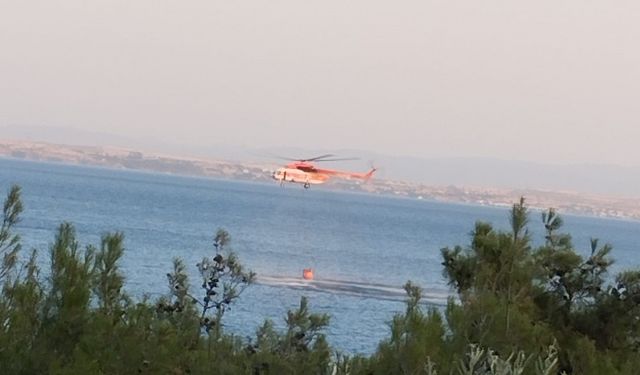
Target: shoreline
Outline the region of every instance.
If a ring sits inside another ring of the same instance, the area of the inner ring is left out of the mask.
[[[323,188],[329,191],[339,191],[436,202],[487,207],[509,207],[523,195],[526,199],[531,210],[541,211],[553,207],[563,214],[630,221],[640,221],[640,199],[581,193],[530,189],[489,188],[464,186],[438,186],[389,180],[373,179],[368,184],[354,181],[332,180],[325,184]],[[74,146],[53,144],[43,142],[9,141],[0,141],[0,157],[12,160],[17,160],[92,167],[148,173],[210,179],[264,183],[271,182],[271,171],[277,166],[264,163],[241,162],[174,156],[156,153],[147,153],[115,147]]]

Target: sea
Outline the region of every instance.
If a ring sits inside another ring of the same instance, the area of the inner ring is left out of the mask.
[[[68,221],[75,226],[81,245],[98,245],[103,234],[120,230],[125,236],[125,253],[120,266],[126,278],[126,291],[135,298],[147,296],[153,300],[169,293],[166,274],[171,271],[173,258],[181,258],[189,270],[193,295],[201,295],[196,263],[214,255],[213,238],[219,228],[227,229],[232,239],[230,246],[245,266],[257,273],[256,283],[245,290],[224,317],[225,331],[244,338],[255,337],[255,330],[268,318],[282,330],[287,311],[298,307],[302,295],[308,298],[311,311],[330,315],[330,323],[325,332],[333,349],[352,354],[371,354],[390,333],[389,324],[394,315],[405,310],[403,285],[409,280],[423,288],[425,306],[443,307],[453,294],[442,274],[441,248],[468,245],[475,221],[486,221],[501,229],[509,229],[508,208],[446,203],[398,197],[326,190],[322,185],[306,190],[293,184],[243,182],[11,159],[0,159],[0,192],[7,191],[13,183],[22,186],[25,210],[17,230],[21,236],[25,255],[33,248],[39,250],[39,261],[46,275],[50,247],[59,224]],[[614,246],[612,273],[640,267],[640,221],[564,215],[566,232],[570,232],[577,249],[584,254],[589,254],[591,237]],[[542,244],[544,233],[540,212],[531,211],[529,229],[535,244]],[[305,268],[313,268],[314,280],[306,280],[301,276]]]

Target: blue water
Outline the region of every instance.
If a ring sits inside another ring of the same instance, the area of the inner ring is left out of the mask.
[[[424,287],[427,300],[436,304],[444,303],[449,292],[441,272],[440,249],[445,246],[466,245],[475,220],[489,221],[499,228],[508,228],[507,209],[440,203],[371,195],[325,191],[321,186],[306,190],[293,185],[282,188],[276,184],[245,183],[137,172],[0,159],[0,189],[7,190],[13,182],[22,186],[25,210],[19,229],[26,250],[38,248],[43,266],[48,260],[48,248],[58,225],[64,220],[75,224],[81,244],[98,244],[102,234],[111,231],[124,231],[126,251],[122,264],[129,294],[137,296],[147,293],[153,298],[167,293],[166,278],[174,257],[182,258],[192,272],[193,292],[197,294],[199,283],[195,266],[204,256],[212,256],[212,237],[219,227],[225,228],[232,236],[231,246],[247,266],[258,274],[258,284],[249,287],[225,317],[226,330],[242,336],[251,336],[266,317],[282,327],[286,311],[296,307],[302,294],[308,296],[312,311],[330,313],[329,341],[335,348],[354,353],[372,353],[379,341],[388,336],[388,324],[394,313],[404,310],[401,286],[409,279]],[[615,271],[640,266],[640,258],[635,248],[640,239],[640,222],[565,215],[565,229],[573,235],[574,244],[586,254],[590,237],[597,237],[614,245]],[[541,242],[543,232],[538,213],[532,213],[530,227],[535,241]],[[316,281],[308,282],[301,279],[302,268],[313,267]]]

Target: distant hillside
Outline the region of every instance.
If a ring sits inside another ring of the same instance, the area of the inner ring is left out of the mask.
[[[104,133],[64,127],[50,127],[30,125],[22,125],[18,126],[10,126],[0,127],[0,139],[11,139],[38,142],[45,142],[57,144],[75,145],[82,146],[108,146],[131,147],[137,147],[141,146],[141,141],[108,133]]]
[[[620,195],[640,197],[640,167],[628,167],[608,165],[591,165],[587,164],[571,165],[554,165],[523,161],[510,161],[491,159],[471,159],[467,158],[447,159],[385,158],[384,163],[385,167],[395,172],[393,178],[397,179],[436,185],[447,184],[457,185],[525,189],[534,189]]]
[[[355,181],[336,178],[330,180],[321,188],[366,192],[372,194],[391,195],[420,200],[424,199],[448,202],[506,206],[525,196],[531,207],[543,209],[550,207],[554,207],[563,212],[587,215],[640,219],[640,199],[583,193],[551,191],[550,190],[485,187],[444,184],[428,184],[394,180],[384,176],[376,176],[368,182]],[[38,161],[69,163],[187,175],[240,180],[267,181],[274,183],[271,177],[271,173],[276,165],[266,163],[227,161],[211,158],[198,158],[163,154],[145,153],[135,150],[118,147],[94,146],[75,146],[27,141],[0,141],[0,156]]]
[[[201,145],[191,145],[163,142],[154,138],[138,139],[109,134],[62,127],[22,126],[0,127],[0,141],[9,139],[72,145],[95,146],[117,146],[147,152],[223,160],[277,165],[283,162],[277,156],[304,158],[327,153],[332,153],[346,157],[356,157],[360,160],[329,164],[330,167],[364,171],[374,164],[379,170],[377,174],[380,178],[431,185],[449,185],[491,188],[528,189],[604,194],[640,198],[640,166],[629,167],[613,165],[579,164],[573,165],[559,164],[555,165],[528,161],[503,160],[484,158],[423,158],[407,156],[395,156],[363,150],[304,149],[287,147],[262,149],[251,149],[246,147],[213,143],[203,140]]]
[[[524,161],[515,161],[484,158],[422,158],[403,156],[392,156],[359,150],[326,150],[306,151],[291,149],[278,152],[290,155],[312,155],[330,152],[343,156],[359,156],[359,161],[340,163],[340,167],[355,169],[366,169],[371,163],[380,169],[379,176],[383,178],[432,185],[450,185],[495,188],[551,190],[626,196],[640,198],[640,166],[629,167],[613,165],[598,165],[592,164],[558,165]],[[271,149],[262,152],[277,152]]]
[[[203,142],[201,145],[183,144],[175,142],[165,142],[155,138],[152,134],[143,138],[125,137],[110,133],[90,131],[69,127],[57,127],[26,125],[8,126],[0,127],[0,140],[10,140],[39,142],[64,145],[102,147],[117,147],[131,149],[151,153],[169,154],[193,157],[202,157],[240,161],[250,161],[254,154],[243,147]]]

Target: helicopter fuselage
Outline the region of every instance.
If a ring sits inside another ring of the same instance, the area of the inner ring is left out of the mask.
[[[321,184],[327,181],[331,177],[327,174],[320,173],[318,172],[306,171],[296,168],[283,167],[278,169],[273,173],[272,177],[282,183],[287,182],[299,183],[303,184],[306,189],[312,184]]]
[[[324,183],[332,177],[338,177],[346,179],[358,179],[367,180],[372,176],[376,169],[372,168],[368,173],[362,173],[348,172],[329,169],[318,168],[312,163],[305,161],[299,161],[289,164],[276,170],[272,176],[274,179],[280,181],[282,185],[285,181],[303,184],[304,188],[309,188],[313,184],[320,184]]]

